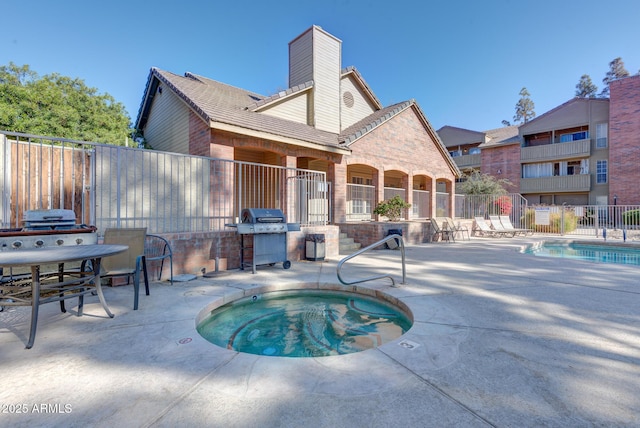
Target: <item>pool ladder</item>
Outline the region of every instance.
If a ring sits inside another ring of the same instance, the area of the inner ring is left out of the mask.
[[[349,260],[368,251],[388,242],[393,241],[394,245],[398,245],[400,248],[402,263],[402,280],[401,284],[406,284],[405,254],[405,250],[402,236],[397,234],[392,234],[373,244],[359,250],[339,261],[337,268],[337,275],[340,282],[345,285],[351,285],[384,278],[389,278],[392,283],[392,287],[398,287],[394,279],[391,275],[380,275],[354,281],[345,281],[341,275],[341,269],[344,263]]]

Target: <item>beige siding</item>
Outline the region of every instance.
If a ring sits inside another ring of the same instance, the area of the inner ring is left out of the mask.
[[[341,130],[343,130],[371,114],[376,110],[375,107],[360,87],[350,75],[341,80],[341,97],[340,102],[342,103],[341,110]],[[351,108],[345,99],[345,93],[347,98],[352,98],[353,102]]]
[[[162,93],[157,92],[153,100],[149,116],[149,120],[144,130],[144,135],[147,142],[156,150],[188,154],[189,148],[189,109],[170,89],[160,85],[158,89],[162,89]]]
[[[314,26],[289,44],[289,86],[292,87],[313,80],[314,84],[310,124],[318,129],[336,133],[340,133],[340,94],[341,58],[341,41],[318,27]]]
[[[322,31],[318,30],[314,36],[314,115],[316,128],[330,132],[340,133],[340,87],[341,65],[341,46],[340,41]]]
[[[309,110],[308,106],[309,100],[309,92],[305,92],[287,99],[282,102],[269,107],[266,109],[261,111],[261,113],[272,116],[304,124],[309,124]]]
[[[289,44],[289,88],[313,80],[313,28],[300,36]]]
[[[521,135],[529,135],[554,129],[560,129],[592,123],[608,122],[608,109],[609,111],[608,101],[579,100],[580,101],[569,104],[553,112],[548,113],[545,117],[541,117],[534,121],[521,126]],[[596,132],[594,127],[593,132]]]

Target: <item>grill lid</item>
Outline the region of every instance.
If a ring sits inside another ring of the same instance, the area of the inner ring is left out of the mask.
[[[286,223],[286,220],[282,210],[278,209],[252,208],[247,208],[242,211],[241,216],[241,223],[250,223],[254,224],[261,223]]]
[[[43,228],[50,228],[58,226],[75,226],[76,222],[75,212],[73,210],[59,209],[46,209],[42,210],[26,210],[23,221],[23,225],[25,229]]]

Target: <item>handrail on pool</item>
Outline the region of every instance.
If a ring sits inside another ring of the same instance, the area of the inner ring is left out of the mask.
[[[401,284],[406,284],[405,254],[405,250],[402,236],[398,234],[392,234],[373,244],[359,250],[339,261],[337,268],[337,275],[340,282],[345,285],[351,285],[373,280],[388,278],[392,280],[392,287],[397,287],[394,278],[390,275],[381,275],[354,281],[346,282],[341,276],[341,269],[343,264],[347,261],[363,253],[379,246],[393,240],[396,245],[399,245],[401,251],[402,265],[402,280]]]

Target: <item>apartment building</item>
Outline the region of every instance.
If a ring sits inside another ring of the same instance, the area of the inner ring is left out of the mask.
[[[611,204],[635,204],[640,202],[640,190],[637,185],[640,175],[640,76],[636,75],[612,82],[610,86],[610,98],[574,98],[522,125],[505,127],[483,132],[479,132],[446,126],[438,130],[438,134],[460,169],[466,172],[474,170],[500,178],[508,179],[513,185],[508,191],[522,194],[530,204],[604,205]]]

